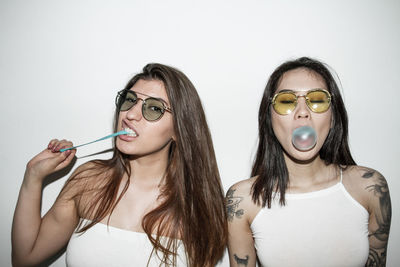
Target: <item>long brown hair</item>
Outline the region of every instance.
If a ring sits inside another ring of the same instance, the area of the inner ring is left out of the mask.
[[[328,165],[333,163],[343,166],[352,165],[356,164],[351,155],[348,143],[348,122],[347,113],[338,86],[329,70],[327,65],[315,59],[303,57],[295,60],[285,62],[277,67],[271,75],[266,86],[259,110],[258,120],[259,126],[259,140],[256,158],[254,162],[251,175],[258,176],[252,188],[252,198],[255,203],[260,204],[260,199],[262,207],[266,206],[270,209],[273,196],[273,192],[276,191],[280,193],[280,197],[279,201],[281,205],[285,205],[285,193],[288,185],[289,179],[287,167],[283,155],[283,150],[279,142],[274,133],[271,122],[271,100],[284,73],[294,69],[303,68],[313,71],[321,76],[324,80],[332,97],[331,103],[332,115],[332,126],[326,139],[319,153],[320,158]]]
[[[200,99],[195,88],[188,78],[180,70],[161,64],[148,64],[143,68],[143,72],[136,75],[125,85],[125,90],[129,90],[138,80],[158,80],[163,82],[172,108],[175,138],[170,145],[169,160],[160,196],[163,201],[159,206],[145,215],[142,222],[142,226],[149,239],[153,244],[155,252],[162,252],[164,265],[176,265],[177,248],[178,244],[176,237],[180,237],[184,245],[190,266],[214,266],[223,255],[227,239],[227,228],[223,192],[210,133]],[[128,188],[130,180],[124,185],[122,193],[118,195],[118,191],[124,174],[127,173],[129,178],[131,173],[128,155],[123,154],[116,148],[114,139],[113,156],[108,160],[94,160],[89,163],[89,167],[75,173],[68,181],[66,185],[82,178],[92,177],[107,173],[106,178],[95,187],[86,185],[76,196],[79,202],[87,191],[92,192],[89,200],[80,216],[84,218],[90,218],[91,222],[79,228],[79,232],[84,232],[107,216],[109,221],[112,212]],[[114,130],[117,131],[117,126],[119,111],[117,106],[114,122]],[[172,237],[166,243],[162,240],[162,236]]]

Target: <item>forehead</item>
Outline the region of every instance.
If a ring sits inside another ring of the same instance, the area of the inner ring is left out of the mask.
[[[303,68],[300,68],[288,71],[283,74],[278,84],[276,92],[278,92],[285,89],[289,89],[295,91],[307,91],[310,89],[320,88],[327,89],[326,83],[325,82],[321,75],[311,70]]]
[[[168,103],[168,98],[165,87],[163,82],[158,80],[144,80],[140,79],[134,84],[130,90],[131,90],[135,91],[138,95],[138,97],[146,96],[149,97],[161,98],[162,99]]]

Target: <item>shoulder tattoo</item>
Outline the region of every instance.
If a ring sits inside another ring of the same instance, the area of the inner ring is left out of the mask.
[[[234,217],[239,218],[244,214],[244,210],[242,209],[238,209],[239,205],[239,204],[243,199],[243,197],[233,196],[235,195],[233,195],[236,190],[237,189],[229,189],[226,195],[226,205],[227,217],[228,221],[232,222],[234,218]]]

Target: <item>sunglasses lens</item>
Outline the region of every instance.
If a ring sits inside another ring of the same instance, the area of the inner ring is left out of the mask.
[[[125,111],[130,109],[137,101],[137,96],[134,92],[130,91],[126,92],[122,92],[119,97],[117,103],[120,108],[120,111]]]
[[[297,102],[296,96],[294,94],[290,93],[280,93],[275,97],[273,105],[274,109],[278,114],[285,115],[290,113],[295,109]]]
[[[328,93],[324,91],[320,90],[315,90],[317,91],[312,91],[307,94],[307,104],[312,111],[317,113],[321,113],[324,112],[328,110],[330,106],[330,97]]]
[[[152,98],[148,98],[143,106],[143,115],[147,121],[154,121],[160,119],[164,113],[165,109],[164,105],[163,104],[160,100]]]

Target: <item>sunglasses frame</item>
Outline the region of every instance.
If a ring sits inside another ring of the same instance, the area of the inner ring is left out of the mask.
[[[276,92],[271,100],[271,104],[276,113],[280,114],[281,115],[287,115],[294,111],[297,106],[299,97],[303,97],[305,98],[307,107],[313,112],[316,113],[323,113],[327,111],[331,105],[331,102],[332,98],[330,93],[326,89],[320,88],[309,89],[305,94],[300,95],[296,95],[295,91],[289,90],[291,91],[281,91],[277,93]],[[309,99],[307,95],[310,93],[314,92],[316,91],[320,91],[324,92],[327,96],[328,98],[328,102],[329,106],[328,107],[325,111],[319,112],[314,111],[309,105],[308,99],[309,101]],[[280,94],[291,94],[295,96],[295,104],[294,108],[290,112],[286,114],[282,114],[280,113],[275,109],[276,99]]]
[[[154,122],[160,120],[163,116],[166,110],[167,111],[171,113],[172,113],[172,111],[166,104],[165,100],[140,93],[140,94],[148,97],[144,99],[139,97],[138,98],[138,93],[132,90],[127,89],[123,89],[117,93],[115,100],[116,107],[117,107],[119,111],[127,111],[129,110],[136,105],[138,100],[142,100],[142,106],[141,110],[143,118],[150,122]],[[146,103],[149,99],[156,100],[162,103],[163,108],[161,111],[162,113],[158,119],[152,120],[147,119],[144,110]],[[128,94],[129,93],[133,93],[136,97],[136,101],[130,108],[125,110],[121,110],[122,102],[120,106],[119,103],[118,103],[123,96],[124,94]]]

